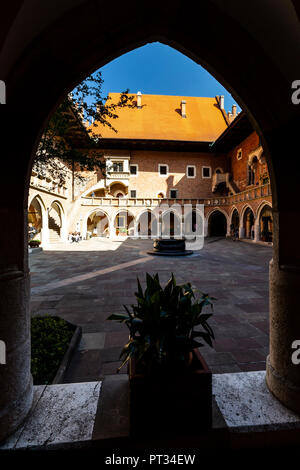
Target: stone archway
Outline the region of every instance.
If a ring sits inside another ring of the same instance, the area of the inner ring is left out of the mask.
[[[136,235],[143,238],[153,237],[157,237],[158,235],[158,222],[156,216],[152,211],[148,210],[141,213],[137,221],[136,226]]]
[[[202,214],[196,209],[194,209],[184,216],[184,231],[183,235],[190,238],[193,236],[203,236],[204,232],[204,225],[203,214]]]
[[[177,238],[181,237],[182,233],[181,226],[181,221],[179,215],[174,212],[175,211],[169,210],[171,211],[164,211],[161,215],[161,236],[164,238]]]
[[[28,322],[29,279],[25,229],[27,222],[24,209],[27,205],[29,178],[34,152],[46,121],[61,98],[89,73],[121,54],[149,41],[159,40],[175,47],[202,65],[229,90],[246,111],[255,128],[261,136],[270,172],[273,200],[274,236],[273,261],[270,266],[270,313],[271,317],[270,352],[267,369],[267,382],[273,393],[288,406],[300,412],[300,371],[291,362],[288,352],[293,340],[300,337],[300,320],[294,317],[298,307],[297,287],[300,282],[300,247],[294,243],[293,234],[285,228],[294,225],[294,232],[299,233],[300,211],[294,188],[298,187],[300,162],[293,157],[298,148],[299,108],[291,100],[291,84],[300,74],[298,56],[299,23],[294,4],[289,0],[270,5],[268,0],[259,0],[259,18],[252,2],[243,2],[243,8],[236,2],[225,3],[217,0],[201,1],[201,15],[195,14],[184,3],[145,1],[136,8],[136,2],[129,0],[126,5],[127,23],[122,10],[116,10],[113,3],[84,0],[77,4],[63,0],[52,10],[50,0],[44,0],[43,5],[12,1],[7,11],[3,11],[0,20],[2,35],[0,64],[2,79],[6,81],[8,106],[1,106],[0,115],[2,132],[1,147],[2,153],[11,157],[2,160],[2,178],[0,188],[0,211],[9,226],[14,226],[14,234],[0,231],[1,298],[5,299],[1,307],[1,331],[8,346],[8,365],[1,372],[1,412],[0,440],[12,432],[26,416],[32,401],[32,382],[30,376],[30,345]],[[18,139],[15,139],[15,129],[11,122],[17,113],[22,124],[18,129]],[[9,174],[14,174],[15,192],[11,192]],[[226,36],[226,51],[219,46]],[[295,151],[286,152],[286,142]],[[254,65],[261,73],[253,73]],[[113,41],[107,41],[113,31]],[[268,23],[268,36],[264,33]],[[29,21],[34,13],[35,21]],[[282,154],[286,160],[282,166]],[[214,24],[214,35],[210,33]],[[14,250],[9,249],[14,242]]]
[[[118,211],[114,218],[113,226],[115,235],[121,237],[125,237],[134,235],[134,227],[135,219],[133,214],[127,210],[122,210]]]
[[[106,213],[102,210],[98,210],[93,212],[87,217],[86,228],[85,238],[100,237],[110,237],[110,221]]]
[[[52,202],[52,203],[48,211],[48,216],[49,238],[49,242],[52,243],[56,243],[61,241],[62,233],[63,221],[63,217],[61,207],[57,202]]]
[[[43,227],[44,221],[42,204],[37,196],[32,199],[32,200],[29,206],[28,211],[28,226],[33,229],[28,228],[29,235],[29,239],[39,239],[43,244]]]
[[[232,235],[238,234],[239,236],[240,218],[239,213],[237,209],[235,207],[234,209],[231,216],[231,224],[230,228],[231,228]]]
[[[273,218],[272,207],[268,204],[264,204],[261,208],[257,216],[258,217],[258,221],[259,227],[258,226],[259,238],[260,240],[269,243],[273,241]]]

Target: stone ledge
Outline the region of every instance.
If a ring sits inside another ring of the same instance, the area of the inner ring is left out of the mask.
[[[1,445],[0,450],[45,449],[96,448],[125,448],[129,446],[133,449],[151,448],[149,446],[160,446],[166,448],[188,448],[192,446],[199,449],[236,449],[272,446],[288,446],[300,443],[300,416],[284,407],[268,390],[265,379],[265,371],[213,374],[213,424],[212,429],[194,436],[182,436],[159,439],[154,435],[151,439],[142,437],[135,439],[129,436],[128,405],[128,377],[124,375],[116,375],[106,376],[103,382],[92,382],[35,386],[32,410],[25,424]]]
[[[80,383],[34,386],[34,396],[31,411],[24,424],[0,446],[0,450],[42,449],[60,447],[65,448],[70,446],[73,447],[77,445],[82,446],[91,441],[98,401],[101,388],[101,382],[88,382],[84,383]]]

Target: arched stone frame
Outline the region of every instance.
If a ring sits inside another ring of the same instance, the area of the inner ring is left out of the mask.
[[[123,212],[127,212],[133,218],[132,223],[133,224],[129,227],[128,228],[130,231],[131,232],[127,234],[130,236],[134,236],[135,237],[136,224],[135,221],[136,217],[133,212],[131,212],[125,205],[123,208],[119,208],[116,212],[113,213],[111,219],[111,223],[110,238],[116,236],[115,225],[116,219],[119,214]]]
[[[205,231],[205,220],[204,211],[203,213],[199,211],[200,210],[196,208],[198,207],[194,207],[190,209],[186,215],[185,211],[183,215],[182,228],[182,236],[186,236],[185,231],[185,227],[186,219],[192,215],[193,213],[197,213],[201,219],[202,228],[201,233],[199,233],[200,231],[196,234],[199,236],[204,237]]]
[[[262,210],[267,206],[271,208],[269,209],[273,209],[272,205],[269,201],[263,200],[260,204],[256,210],[255,217],[255,225],[254,223],[255,231],[255,236],[254,240],[256,241],[260,241],[261,236],[260,229],[260,218]]]
[[[232,222],[234,212],[237,211],[239,219],[239,221],[238,232],[240,237],[241,227],[241,217],[240,212],[236,206],[234,204],[231,208],[229,215],[229,222],[230,220],[229,229],[229,233],[231,236],[231,230],[230,228],[233,222],[233,220]]]
[[[236,152],[236,158],[237,160],[241,160],[243,157],[243,152],[242,148],[238,148]]]
[[[256,157],[257,159],[257,161],[262,164],[266,163],[266,161],[264,155],[263,147],[260,144],[260,146],[248,154],[248,162],[250,166],[253,165],[253,162]]]
[[[239,237],[241,238],[245,238],[245,234],[244,219],[245,213],[247,209],[250,209],[253,214],[254,220],[254,240],[255,238],[255,230],[256,218],[254,209],[252,208],[250,204],[246,204],[242,207],[240,215],[240,222]]]
[[[232,217],[235,210],[237,210],[239,217],[240,219],[240,213],[237,207],[235,206],[237,205],[233,205],[231,208],[229,215],[230,225],[232,222]]]
[[[136,27],[125,28],[123,16],[111,14],[111,4],[103,4],[104,14],[99,10],[97,5],[90,2],[85,13],[85,3],[67,6],[62,1],[55,14],[46,19],[47,7],[43,11],[36,9],[38,31],[27,31],[27,40],[23,42],[20,34],[13,55],[9,53],[11,43],[18,35],[18,22],[13,22],[13,12],[9,31],[10,41],[4,42],[3,53],[4,62],[3,73],[10,90],[10,109],[27,110],[29,96],[31,106],[34,111],[19,130],[19,141],[12,145],[15,129],[9,130],[9,119],[3,119],[2,151],[15,157],[3,162],[3,175],[14,173],[14,162],[18,159],[21,163],[16,182],[16,191],[13,196],[7,193],[7,185],[0,186],[2,210],[9,206],[13,209],[8,216],[8,223],[15,222],[15,253],[6,254],[5,249],[11,241],[11,235],[3,234],[0,244],[3,248],[4,260],[2,272],[10,271],[10,280],[4,283],[5,292],[19,275],[11,298],[16,300],[18,289],[24,302],[22,308],[18,306],[18,316],[9,311],[1,316],[1,325],[6,325],[5,334],[8,338],[13,335],[16,344],[16,333],[24,332],[24,340],[18,351],[11,352],[11,366],[14,371],[9,377],[9,384],[13,382],[14,386],[8,398],[3,387],[3,418],[0,427],[0,438],[5,437],[14,430],[26,415],[31,405],[32,389],[29,384],[29,358],[22,366],[22,384],[19,378],[20,367],[17,358],[26,357],[30,344],[25,329],[28,322],[24,320],[28,286],[26,279],[28,267],[27,256],[23,254],[24,220],[21,208],[25,198],[25,208],[27,203],[28,176],[30,172],[26,166],[30,154],[34,154],[37,141],[48,116],[65,92],[69,92],[78,80],[118,55],[150,40],[163,38],[167,44],[173,45],[202,65],[236,96],[243,108],[248,110],[251,121],[262,131],[268,162],[271,166],[271,179],[274,207],[274,224],[276,241],[270,275],[271,319],[271,353],[267,368],[267,384],[275,395],[291,408],[300,411],[300,380],[290,360],[290,356],[284,353],[290,346],[288,333],[295,332],[292,315],[295,310],[294,286],[299,285],[300,273],[299,267],[300,251],[299,246],[289,246],[286,231],[287,224],[300,221],[297,197],[293,199],[299,171],[281,175],[282,159],[282,150],[287,142],[297,150],[298,146],[299,113],[296,106],[292,106],[290,85],[297,75],[297,64],[287,57],[287,66],[281,72],[280,62],[284,56],[282,49],[296,52],[296,44],[294,40],[295,20],[298,24],[296,3],[277,2],[274,22],[269,25],[270,36],[280,30],[285,41],[278,42],[278,52],[274,55],[270,45],[259,33],[272,10],[266,2],[262,4],[260,17],[252,22],[253,30],[250,36],[248,26],[252,19],[233,6],[230,12],[213,2],[207,1],[202,11],[200,28],[190,26],[188,36],[181,26],[200,19],[191,17],[183,4],[170,10],[159,4],[149,4],[149,10],[153,9],[153,15],[144,15],[145,27],[139,28],[140,17],[136,15]],[[236,31],[235,35],[228,36],[227,54],[231,53],[231,61],[220,60],[219,40],[206,47],[204,42],[209,32],[208,27],[213,21],[216,25],[216,31],[220,38],[225,37],[227,30]],[[116,33],[112,44],[105,40],[111,27],[109,21],[103,22],[100,15],[106,18],[113,17]],[[289,313],[285,324],[285,334],[276,335],[284,319],[285,312]],[[292,155],[287,155],[287,167],[294,165],[299,170],[299,162],[294,163]],[[262,74],[252,74],[253,62],[262,67]],[[136,5],[129,1],[127,7],[130,14],[135,17]],[[12,278],[11,266],[18,266],[18,270]],[[238,70],[242,73],[245,80],[240,84]],[[44,90],[51,87],[52,93],[46,96]],[[285,297],[284,312],[279,301]],[[22,21],[23,8],[18,13]],[[100,25],[101,36],[95,23]],[[34,80],[39,70],[39,80]],[[78,37],[78,30],[85,32]],[[3,11],[4,25],[7,19]],[[240,38],[236,48],[236,37]],[[67,34],[69,41],[63,41]],[[20,271],[23,275],[20,282]]]
[[[211,216],[214,212],[220,212],[225,216],[226,220],[227,227],[226,232],[226,236],[229,236],[230,234],[230,220],[228,215],[227,212],[219,207],[216,207],[208,213],[207,214],[205,218],[204,235],[206,237],[208,236],[208,232],[209,220]]]
[[[128,183],[127,185],[122,181],[112,181],[106,188],[108,193],[110,193],[111,190],[111,187],[115,185],[119,185],[123,187],[122,189],[119,189],[116,191],[122,193],[123,197],[127,197],[128,195]],[[109,197],[116,198],[117,198],[117,196],[113,196],[110,194]]]
[[[62,204],[59,200],[55,199],[53,199],[50,204],[47,210],[48,216],[49,218],[49,214],[51,211],[52,205],[55,204],[59,207],[60,211],[61,221],[61,228],[60,237],[62,241],[67,241],[68,237],[67,224],[67,219],[66,215],[65,210]]]
[[[95,191],[102,189],[105,191],[106,191],[106,188],[104,184],[104,179],[101,179],[94,185],[85,190],[80,196],[81,197],[88,197],[88,193],[89,194]]]
[[[177,207],[172,208],[171,206],[169,209],[162,210],[160,213],[159,218],[158,230],[158,234],[160,237],[167,238],[167,236],[162,235],[163,222],[163,218],[169,214],[174,214],[174,215],[178,220],[180,227],[180,233],[175,235],[174,234],[174,238],[181,238],[182,236],[182,211],[180,214],[178,210],[176,210]]]
[[[107,217],[109,225],[109,232],[111,237],[111,218],[105,210],[103,210],[101,206],[93,208],[89,211],[88,211],[83,220],[82,228],[82,232],[81,232],[83,240],[84,239],[86,239],[87,235],[87,223],[88,219],[93,213],[97,212],[101,212]]]
[[[219,169],[220,174],[223,174],[224,172],[223,168],[221,167],[217,167],[216,169],[215,167],[214,174],[216,174]]]
[[[135,223],[134,236],[137,238],[143,239],[147,239],[150,237],[146,235],[140,235],[138,231],[138,227],[140,219],[144,213],[150,213],[156,222],[157,226],[157,232],[155,233],[151,233],[150,239],[151,238],[157,238],[159,235],[159,219],[157,215],[156,214],[154,209],[149,208],[147,209],[143,209],[140,213],[136,215],[135,219]],[[151,226],[153,222],[151,220]]]
[[[48,212],[45,204],[40,194],[34,194],[36,195],[32,195],[32,196],[29,200],[28,209],[32,203],[34,199],[38,199],[37,200],[41,208],[42,216],[42,225],[41,242],[41,246],[44,248],[48,246],[49,244],[49,240],[48,219]]]

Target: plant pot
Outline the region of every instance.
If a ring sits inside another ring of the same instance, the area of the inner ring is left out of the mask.
[[[193,352],[192,362],[183,370],[171,373],[144,375],[136,373],[136,364],[134,358],[129,361],[129,395],[130,417],[130,433],[134,436],[146,435],[181,436],[194,435],[206,429],[212,428],[212,374],[203,358],[196,348]]]
[[[31,248],[37,248],[39,247],[41,243],[40,241],[35,241],[33,240],[29,242],[30,249]]]

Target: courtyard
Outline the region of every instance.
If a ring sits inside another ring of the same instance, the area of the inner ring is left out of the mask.
[[[105,320],[111,313],[124,313],[124,305],[135,303],[136,279],[139,278],[144,286],[145,273],[159,273],[161,283],[165,284],[173,272],[178,283],[191,282],[195,288],[216,298],[214,302],[214,316],[209,320],[215,334],[214,347],[205,346],[201,348],[201,352],[213,373],[219,373],[265,370],[265,360],[268,353],[268,310],[268,280],[269,262],[272,256],[272,247],[220,238],[210,238],[205,240],[204,248],[188,257],[157,257],[146,254],[152,246],[151,240],[136,240],[114,241],[106,239],[96,238],[91,240],[70,244],[59,243],[49,250],[30,255],[31,283],[31,315],[56,315],[82,327],[82,339],[69,367],[65,381],[70,382],[98,381],[107,375],[115,374],[120,364],[119,357],[121,349],[128,339],[128,331],[126,326]],[[126,373],[126,366],[120,372]]]

